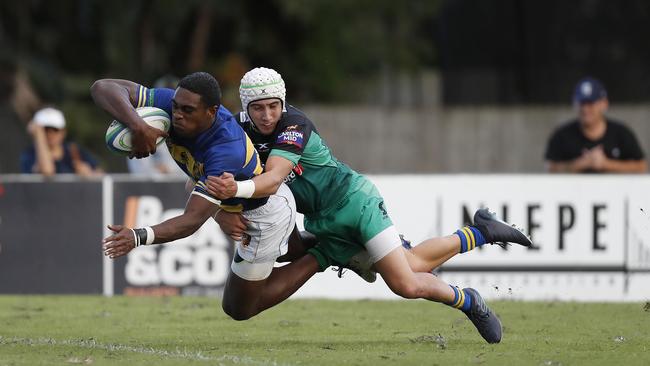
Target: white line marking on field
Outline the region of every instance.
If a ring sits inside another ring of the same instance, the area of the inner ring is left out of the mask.
[[[247,356],[223,355],[216,357],[205,355],[200,351],[192,351],[185,349],[177,349],[173,351],[162,349],[157,349],[150,347],[141,347],[110,343],[100,343],[93,339],[75,339],[59,340],[43,337],[34,339],[14,337],[9,338],[0,336],[0,345],[10,345],[14,344],[34,346],[60,345],[67,346],[74,346],[91,349],[96,349],[117,352],[127,352],[190,360],[207,361],[226,362],[234,364],[253,365],[289,366],[292,364],[283,363],[279,363],[275,361],[259,361]]]

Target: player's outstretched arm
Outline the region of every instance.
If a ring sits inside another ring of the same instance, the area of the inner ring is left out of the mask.
[[[129,157],[143,158],[156,152],[156,141],[159,136],[167,137],[167,133],[152,127],[145,123],[135,110],[137,103],[137,92],[139,85],[131,81],[118,79],[102,79],[94,82],[90,90],[92,96],[96,104],[107,112],[117,120],[123,123],[133,132],[132,151]]]
[[[241,181],[235,181],[233,175],[229,173],[225,173],[218,177],[213,176],[209,176],[206,183],[209,193],[219,199],[226,199],[234,197],[247,198],[254,198],[267,197],[276,193],[281,184],[294,167],[294,163],[280,156],[270,156],[267,161],[264,173],[255,177],[251,180]]]
[[[215,215],[219,207],[213,203],[197,195],[190,195],[187,205],[183,214],[170,219],[152,227],[155,235],[154,244],[163,243],[186,237],[194,233],[204,224],[206,220]]]
[[[114,233],[103,240],[103,246],[104,254],[112,258],[116,258],[128,254],[131,250],[140,245],[159,244],[172,241],[189,236],[195,232],[202,226],[205,221],[216,213],[218,206],[199,196],[191,195],[183,214],[170,219],[152,227],[131,229],[120,225],[109,225],[108,228]]]

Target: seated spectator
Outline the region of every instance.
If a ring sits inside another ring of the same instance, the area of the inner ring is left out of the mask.
[[[81,176],[91,176],[101,174],[97,166],[97,161],[86,151],[75,143],[66,141],[65,119],[61,111],[54,108],[45,108],[36,112],[27,129],[33,140],[33,145],[21,154],[21,172],[26,173],[36,173],[51,176],[55,174],[70,173],[77,174]]]
[[[637,139],[632,131],[622,123],[608,118],[604,115],[609,105],[605,88],[601,82],[592,78],[584,78],[577,85],[574,92],[574,101],[578,114],[578,118],[569,121],[557,128],[548,141],[545,156],[548,171],[555,173],[642,173],[647,171],[647,163],[642,150]]]

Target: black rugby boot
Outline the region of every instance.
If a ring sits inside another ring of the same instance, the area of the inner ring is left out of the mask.
[[[516,243],[529,248],[533,244],[530,238],[524,234],[522,230],[499,219],[495,213],[490,212],[487,208],[476,210],[474,217],[474,226],[480,231],[487,243],[497,244],[503,247],[509,243]]]
[[[467,288],[463,290],[471,295],[471,308],[466,312],[464,312],[476,327],[482,337],[489,343],[499,343],[502,337],[502,326],[500,321],[496,315],[487,305],[479,293],[475,289]]]

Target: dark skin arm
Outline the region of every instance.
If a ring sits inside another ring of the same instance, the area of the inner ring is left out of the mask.
[[[152,227],[155,235],[154,244],[165,243],[189,236],[198,230],[208,218],[212,217],[216,213],[218,206],[199,196],[191,195],[186,206],[183,214],[170,219]],[[104,254],[112,258],[116,258],[128,254],[135,246],[134,235],[132,230],[122,225],[109,225],[108,228],[115,233],[103,240],[103,246]]]
[[[138,84],[127,80],[113,79],[102,79],[94,82],[90,91],[95,103],[110,114],[115,119],[125,124],[133,132],[132,147],[132,151],[129,157],[144,158],[156,152],[156,142],[158,137],[167,137],[167,133],[152,127],[145,123],[135,110],[137,99],[137,90]]]
[[[226,234],[230,236],[233,240],[238,241],[242,240],[242,236],[247,228],[249,221],[245,219],[241,213],[232,213],[221,210],[214,215],[214,219],[219,225],[222,231]]]

